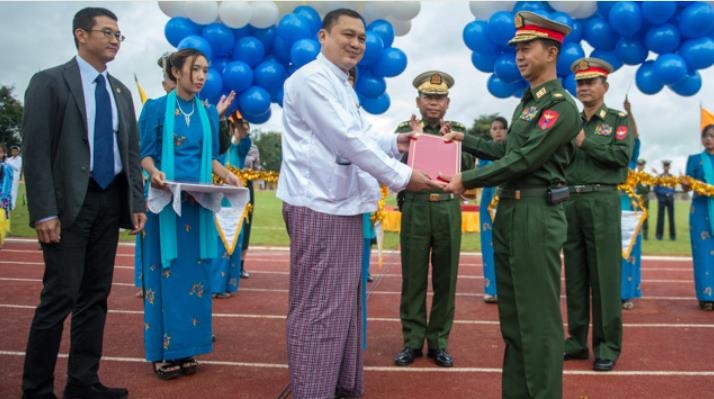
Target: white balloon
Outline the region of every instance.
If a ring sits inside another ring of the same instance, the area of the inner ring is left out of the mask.
[[[351,9],[357,11],[361,9],[364,2],[358,1],[316,1],[309,4],[319,12],[323,16],[330,11],[340,8],[344,8]]]
[[[420,1],[404,1],[400,2],[394,2],[391,11],[390,16],[398,20],[404,21],[408,21],[414,18],[418,15],[420,11],[421,5]]]
[[[170,17],[181,17],[186,16],[184,8],[184,2],[178,1],[158,1],[158,5],[162,12],[166,15]]]
[[[392,24],[395,35],[396,36],[403,36],[407,34],[410,30],[412,25],[412,21],[403,21],[389,18],[388,21]]]
[[[581,19],[591,17],[597,10],[597,6],[596,1],[580,1],[577,8],[570,13],[572,17]]]
[[[508,11],[512,10],[513,6],[515,5],[515,1],[469,1],[469,7],[473,16],[480,20],[488,20],[495,12],[500,11]]]
[[[249,23],[252,17],[253,9],[249,3],[244,1],[223,1],[219,7],[219,16],[221,21],[228,27],[236,29],[244,27]]]
[[[368,24],[376,20],[385,18],[387,12],[383,6],[383,2],[370,1],[372,2],[365,2],[361,14],[367,23]]]
[[[549,4],[554,10],[562,12],[570,15],[573,11],[579,8],[581,2],[577,1],[548,1]]]
[[[256,2],[251,2],[252,12],[250,23],[253,26],[260,29],[269,27],[277,22],[279,14],[278,6],[274,2],[270,2],[254,1]]]
[[[279,16],[281,17],[292,12],[296,7],[302,4],[304,4],[304,2],[300,1],[277,1],[276,4],[278,7],[279,12]],[[313,5],[311,4],[307,4],[311,6]]]
[[[196,23],[204,25],[212,23],[216,21],[218,17],[218,3],[214,1],[192,1],[190,2],[186,2],[184,6],[186,16]]]

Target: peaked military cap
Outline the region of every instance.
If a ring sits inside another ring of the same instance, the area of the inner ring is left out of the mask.
[[[646,164],[646,160],[642,159],[638,159],[637,162],[638,165],[642,165]]]
[[[664,166],[670,166],[671,164],[671,160],[662,160],[663,167]]]
[[[585,57],[577,60],[572,63],[570,69],[575,75],[575,80],[589,79],[597,77],[607,77],[612,72],[613,68],[609,63],[602,59],[589,57]]]
[[[444,72],[435,70],[431,70],[418,75],[413,81],[413,86],[421,93],[425,94],[448,95],[448,89],[454,85],[454,78],[450,75]]]
[[[539,39],[550,39],[562,43],[564,39],[570,32],[571,28],[566,25],[529,11],[520,11],[515,14],[514,22],[516,30],[515,35],[507,44],[512,44]]]

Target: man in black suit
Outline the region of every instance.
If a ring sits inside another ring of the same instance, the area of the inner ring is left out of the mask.
[[[73,33],[78,55],[65,64],[42,71],[34,75],[25,94],[25,112],[23,118],[23,139],[27,196],[31,225],[35,228],[42,247],[45,264],[42,293],[29,333],[22,384],[23,398],[56,398],[53,392],[54,371],[65,318],[72,313],[67,385],[62,396],[66,399],[127,398],[128,390],[121,388],[109,388],[99,383],[98,372],[109,295],[120,227],[130,229],[135,234],[142,230],[146,219],[139,159],[137,126],[131,95],[127,87],[107,73],[106,64],[114,59],[123,39],[114,13],[102,8],[84,8],[73,19]]]

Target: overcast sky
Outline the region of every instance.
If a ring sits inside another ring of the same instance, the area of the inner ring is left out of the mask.
[[[76,11],[87,5],[108,7],[118,15],[120,28],[127,38],[114,62],[109,65],[109,71],[134,90],[133,73],[137,75],[150,98],[163,95],[160,83],[160,71],[156,64],[157,56],[173,48],[164,38],[163,29],[168,19],[160,10],[156,1],[140,2],[0,2],[0,55],[0,84],[14,86],[16,96],[22,100],[31,75],[40,70],[65,62],[76,54],[71,34],[71,20]],[[514,98],[502,100],[492,97],[486,89],[487,74],[477,71],[470,63],[470,52],[462,41],[462,28],[473,19],[466,1],[422,1],[421,13],[412,21],[412,30],[406,35],[395,39],[393,46],[401,49],[409,56],[406,71],[395,78],[387,78],[388,92],[392,101],[391,107],[384,115],[368,117],[375,127],[392,131],[398,123],[417,111],[415,104],[416,91],[411,84],[412,79],[421,72],[432,69],[440,69],[453,75],[457,84],[451,89],[451,106],[445,118],[460,121],[469,126],[479,114],[501,113],[509,120],[518,100]],[[684,171],[687,155],[701,151],[699,136],[699,104],[714,111],[714,67],[702,72],[704,84],[698,95],[691,97],[681,97],[666,89],[653,96],[644,95],[632,84],[629,96],[642,140],[641,157],[648,159],[648,169],[654,166],[661,170],[660,159],[673,159],[673,172]],[[612,107],[622,109],[622,102],[635,74],[636,67],[624,66],[610,77],[610,90],[606,96],[606,103]],[[265,130],[280,131],[280,108],[273,104],[273,116],[269,122],[255,127]],[[135,102],[139,110],[138,95],[134,89]]]

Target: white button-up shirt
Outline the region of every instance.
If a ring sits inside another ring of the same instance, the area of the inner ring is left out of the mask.
[[[376,210],[376,202],[380,198],[378,181],[383,182],[393,191],[402,191],[411,178],[411,169],[396,159],[399,155],[397,148],[396,135],[391,132],[375,132],[369,123],[364,120],[360,112],[358,99],[344,72],[320,53],[317,59],[299,69],[285,82],[283,105],[282,160],[277,193],[278,198],[291,205],[307,207],[315,211],[336,215],[355,215]]]

